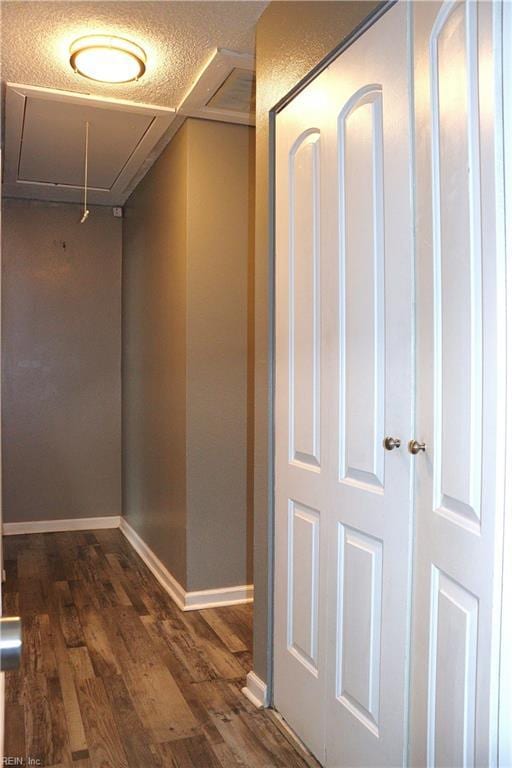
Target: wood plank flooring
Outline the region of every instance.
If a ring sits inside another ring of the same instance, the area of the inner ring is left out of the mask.
[[[252,607],[238,606],[183,613],[176,607],[118,530],[40,534],[5,537],[4,547],[7,578],[4,588],[4,614],[22,616],[24,645],[21,669],[6,675],[6,757],[31,759],[33,765],[84,768],[262,768],[271,767],[300,768],[317,764],[300,751],[267,711],[257,711],[241,693],[247,671],[251,668]]]

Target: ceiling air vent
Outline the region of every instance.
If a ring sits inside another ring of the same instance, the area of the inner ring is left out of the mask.
[[[253,125],[255,117],[255,85],[254,56],[237,53],[223,49],[218,49],[200,75],[179,109],[180,115],[242,124]]]
[[[207,104],[208,108],[232,111],[249,114],[255,112],[255,73],[249,70],[238,68],[234,68],[216,92],[210,99]]]

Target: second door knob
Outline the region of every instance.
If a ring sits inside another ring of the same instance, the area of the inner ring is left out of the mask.
[[[408,444],[408,449],[411,454],[415,455],[421,452],[425,452],[426,448],[426,444],[423,442],[419,442],[415,440],[411,440]]]

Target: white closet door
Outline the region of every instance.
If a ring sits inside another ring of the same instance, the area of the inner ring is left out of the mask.
[[[276,469],[275,492],[276,519],[275,602],[275,632],[274,647],[275,681],[274,700],[278,709],[318,758],[323,761],[325,756],[325,667],[327,650],[325,628],[327,586],[326,574],[328,495],[328,454],[333,436],[327,394],[325,334],[329,323],[325,299],[327,288],[325,266],[333,247],[325,239],[328,198],[325,193],[325,179],[329,172],[326,154],[325,122],[329,114],[322,102],[324,74],[279,114],[277,122],[276,193]]]
[[[336,332],[326,341],[332,447],[329,471],[328,543],[330,548],[328,580],[327,759],[328,766],[403,766],[406,744],[412,530],[411,463],[407,448],[412,422],[413,359],[412,354],[412,276],[413,262],[408,57],[408,5],[397,3],[329,68],[328,94],[332,110],[329,139],[332,155],[329,194],[332,231],[330,251],[329,311],[336,319]],[[400,447],[388,452],[382,445],[386,436],[401,439]]]
[[[496,765],[500,590],[504,476],[505,378],[505,291],[502,174],[501,2],[449,2],[415,4],[415,66],[417,173],[416,178],[417,233],[417,441],[426,443],[426,451],[415,456],[417,488],[411,737],[411,765],[439,767]]]
[[[411,525],[410,460],[406,445],[411,430],[412,228],[410,189],[406,3],[393,7],[277,116],[276,178],[276,515],[275,702],[278,709],[317,756],[329,766],[397,766],[403,764],[406,708]],[[386,435],[401,440],[401,446],[387,452],[382,445]]]

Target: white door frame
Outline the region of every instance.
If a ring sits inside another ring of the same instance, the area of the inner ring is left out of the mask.
[[[4,577],[3,546],[3,526],[2,483],[2,420],[1,416],[2,404],[1,375],[0,376],[0,619],[2,615],[2,584]],[[4,759],[4,741],[5,719],[5,673],[0,672],[0,765],[3,765]],[[0,375],[2,371],[1,358],[1,341],[2,337],[1,314],[1,298],[2,270],[1,245],[2,223],[2,200],[0,200]],[[2,150],[0,147],[0,179],[2,175],[2,163],[3,157]]]
[[[269,451],[268,474],[269,499],[268,520],[268,551],[267,662],[266,691],[267,703],[271,706],[273,702],[274,630],[275,556],[275,397],[276,359],[275,355],[276,335],[276,299],[275,295],[276,265],[275,225],[276,211],[276,116],[289,102],[374,24],[398,1],[387,0],[372,12],[344,39],[281,99],[269,111],[269,318],[269,361],[271,373],[269,380]],[[507,481],[504,529],[503,586],[499,712],[498,764],[506,768],[512,763],[512,655],[506,650],[512,647],[512,290],[512,145],[505,141],[506,215],[507,326],[506,333],[507,357],[507,417],[506,432],[507,460]],[[504,35],[508,40],[508,44],[503,46],[504,52],[503,72],[512,71],[512,3],[504,2]],[[512,84],[504,84],[504,135],[512,136]]]
[[[512,149],[510,137],[512,136],[512,83],[503,82],[504,157],[505,175],[505,231],[506,277],[507,284],[506,299],[507,326],[506,333],[507,355],[507,378],[506,449],[506,471],[503,574],[500,679],[498,741],[498,764],[504,767],[512,764],[512,655],[509,650],[512,646],[512,455]],[[503,7],[503,73],[512,71],[512,4],[504,2]]]

